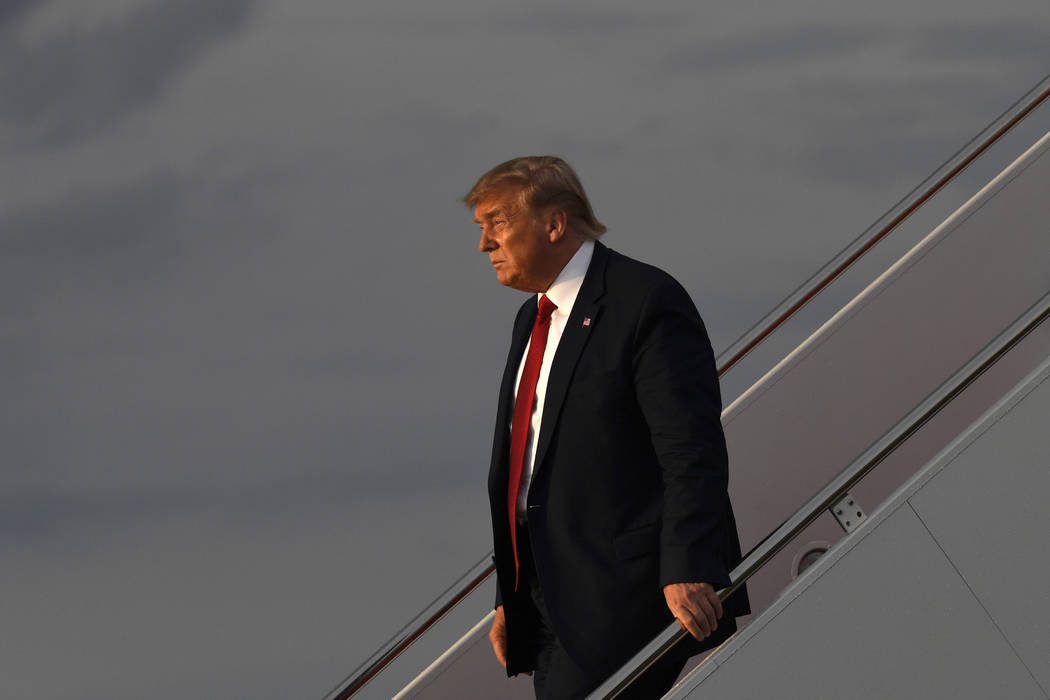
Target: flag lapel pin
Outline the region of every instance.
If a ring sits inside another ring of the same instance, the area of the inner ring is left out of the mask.
[[[585,317],[582,323],[583,327],[588,327],[590,326],[592,321],[591,317]]]

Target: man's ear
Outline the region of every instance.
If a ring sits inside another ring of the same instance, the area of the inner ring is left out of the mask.
[[[556,243],[564,237],[567,231],[567,215],[563,209],[557,208],[551,208],[545,218],[544,222],[549,239],[551,243]]]

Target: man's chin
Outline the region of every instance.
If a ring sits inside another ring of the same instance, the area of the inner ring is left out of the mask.
[[[531,283],[516,276],[501,274],[501,270],[497,270],[497,281],[503,286],[527,293],[539,293],[544,290],[539,289],[535,283]]]

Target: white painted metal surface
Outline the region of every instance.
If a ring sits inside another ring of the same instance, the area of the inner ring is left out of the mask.
[[[723,700],[763,697],[811,699],[842,697],[837,689],[849,686],[851,698],[1037,698],[1045,700],[1050,684],[1050,604],[1045,585],[1050,569],[1044,550],[1050,515],[1042,500],[1050,490],[1050,437],[1045,424],[1050,411],[1050,358],[907,482],[850,537],[840,543],[780,595],[775,602],[665,697]]]
[[[835,474],[1050,289],[1050,143],[1049,133],[826,323],[723,412],[731,463],[731,490],[745,550],[757,543]],[[907,443],[909,448],[880,466],[853,495],[871,509],[1050,353],[1050,333],[1042,332],[998,370]],[[755,611],[789,582],[796,549],[788,548],[748,585]],[[841,532],[830,514],[804,533],[801,540],[839,540]]]

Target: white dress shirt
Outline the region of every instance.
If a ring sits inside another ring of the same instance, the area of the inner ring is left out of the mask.
[[[515,511],[520,519],[525,517],[527,496],[532,477],[537,439],[540,430],[549,376],[552,362],[572,308],[581,287],[593,254],[594,242],[587,239],[561,271],[545,294],[557,307],[552,313],[550,326],[536,387],[536,393],[526,443],[521,477]],[[515,383],[515,393],[519,384],[531,342],[531,337],[520,362]]]

